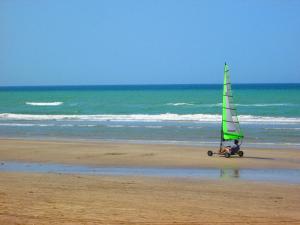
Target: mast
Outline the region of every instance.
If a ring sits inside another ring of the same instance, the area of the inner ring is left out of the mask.
[[[221,123],[220,142],[220,148],[218,149],[222,150],[224,137],[223,136],[223,124],[224,118],[223,119],[224,114],[223,116],[224,112],[223,114],[224,102],[224,96],[226,81],[226,74],[228,70],[228,68],[226,63],[225,61],[224,70],[224,80],[223,87],[222,102],[222,118]]]

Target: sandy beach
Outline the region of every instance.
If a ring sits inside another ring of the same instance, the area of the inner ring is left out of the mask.
[[[0,225],[300,225],[300,43],[300,1],[196,1],[135,1],[52,1],[0,0],[0,211]],[[220,145],[224,148],[223,155],[219,155]]]
[[[1,173],[0,180],[0,207],[1,211],[0,218],[0,224],[187,224],[300,224],[300,199],[299,195],[300,185],[286,185],[242,182],[198,181],[174,179],[166,179],[134,177],[104,177],[54,174]]]
[[[0,224],[300,224],[300,185],[296,184],[232,180],[214,180],[148,177],[138,176],[95,176],[71,174],[0,172]],[[222,157],[209,158],[206,154],[208,148],[202,147],[167,145],[152,145],[90,142],[52,141],[6,140],[0,140],[0,157],[2,162],[11,161],[72,164],[77,165],[149,167],[194,168],[278,168],[300,169],[300,155],[298,150],[279,149],[245,149],[245,158],[236,158],[226,159]]]
[[[173,145],[137,144],[114,143],[104,142],[64,141],[41,141],[19,140],[0,140],[0,141],[0,155],[2,161],[17,161],[32,162],[55,163],[101,166],[158,167],[202,168],[283,168],[300,169],[300,151],[295,149],[250,149],[252,148],[243,149],[246,155],[242,158],[234,157],[228,160],[218,156],[214,157],[207,157],[207,150],[217,150],[217,148]]]

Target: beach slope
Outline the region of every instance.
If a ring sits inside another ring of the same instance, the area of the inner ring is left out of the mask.
[[[157,167],[216,168],[283,168],[300,169],[300,151],[295,149],[250,149],[252,148],[243,149],[246,155],[242,158],[234,157],[226,160],[222,157],[217,156],[211,157],[207,157],[207,150],[213,150],[218,151],[217,147],[203,147],[175,145],[139,144],[114,143],[104,142],[64,141],[41,141],[19,140],[0,140],[0,157],[2,161],[19,161],[32,162],[57,163],[102,166]]]
[[[126,176],[95,176],[78,174],[9,172],[1,171],[0,176],[0,224],[128,224],[187,224],[282,224],[300,224],[300,184],[246,181],[229,179],[215,180],[162,177]],[[246,158],[236,158],[210,157],[206,155],[207,147],[201,147],[166,145],[152,145],[111,143],[56,141],[0,140],[0,157],[2,162],[11,161],[70,164],[75,165],[115,166],[185,168],[281,168],[300,169],[299,162],[299,150],[246,149]]]

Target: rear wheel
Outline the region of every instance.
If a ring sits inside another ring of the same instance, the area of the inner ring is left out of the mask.
[[[239,157],[243,157],[244,155],[243,151],[239,151],[238,153]]]
[[[226,158],[229,158],[230,157],[230,153],[226,152],[225,155]]]
[[[212,156],[213,154],[213,152],[211,151],[209,151],[207,152],[208,156]]]

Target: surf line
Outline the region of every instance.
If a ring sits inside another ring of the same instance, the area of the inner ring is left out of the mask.
[[[24,104],[28,105],[37,106],[58,106],[63,104],[63,102],[27,102]]]

